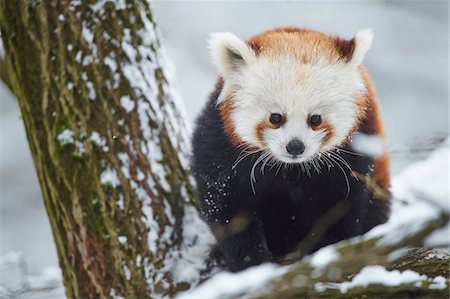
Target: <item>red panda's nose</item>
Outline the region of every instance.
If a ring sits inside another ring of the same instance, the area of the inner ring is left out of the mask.
[[[294,156],[297,156],[303,153],[305,149],[305,147],[303,143],[299,140],[297,139],[293,139],[287,144],[286,149],[288,153]]]

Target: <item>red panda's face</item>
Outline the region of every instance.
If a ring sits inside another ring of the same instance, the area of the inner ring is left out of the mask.
[[[342,143],[360,123],[363,112],[365,89],[358,67],[370,44],[371,37],[370,33],[362,32],[356,39],[352,55],[349,59],[341,59],[332,51],[326,52],[326,46],[319,45],[309,51],[292,51],[292,47],[308,47],[308,45],[294,44],[290,41],[283,45],[283,41],[276,40],[277,45],[271,45],[269,40],[262,43],[263,51],[257,51],[230,33],[214,34],[211,46],[224,80],[224,86],[218,101],[222,108],[222,115],[227,132],[237,146],[259,150],[269,157],[285,163],[299,163],[310,161],[319,154],[334,148]]]

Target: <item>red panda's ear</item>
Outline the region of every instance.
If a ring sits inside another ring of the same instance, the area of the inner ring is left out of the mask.
[[[232,33],[226,32],[211,33],[208,43],[210,52],[214,62],[218,67],[221,74],[225,79],[234,72],[245,65],[253,62],[256,58],[255,52],[242,40]]]
[[[355,44],[354,43],[354,48],[352,56],[348,63],[350,65],[355,67],[362,63],[362,61],[365,55],[371,46],[373,38],[373,34],[371,29],[365,29],[357,32],[353,40]]]

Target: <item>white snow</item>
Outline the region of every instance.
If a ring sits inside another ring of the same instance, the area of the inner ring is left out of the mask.
[[[46,267],[39,273],[32,272],[29,267],[22,253],[16,252],[9,252],[0,257],[0,298],[26,298],[30,299],[45,298],[65,298],[64,293],[64,289],[62,283],[62,275],[59,267],[53,266]]]
[[[119,235],[118,240],[121,245],[125,245],[127,241],[127,237],[125,236],[120,236]]]
[[[125,111],[129,113],[130,112],[135,108],[135,102],[131,100],[131,97],[129,96],[122,96],[120,100],[121,105],[125,110]]]
[[[62,274],[60,268],[51,266],[44,269],[40,275],[30,275],[28,278],[29,288],[34,289],[48,289],[60,287],[62,284]]]
[[[115,170],[109,167],[108,168],[104,170],[101,174],[100,179],[101,184],[102,184],[106,185],[111,184],[112,187],[115,188],[120,185],[120,182],[117,176],[117,174]]]
[[[446,286],[446,280],[444,277],[440,276],[434,278],[430,278],[426,276],[410,270],[406,270],[402,272],[397,270],[389,271],[382,266],[374,265],[364,267],[357,275],[355,275],[351,281],[340,283],[317,283],[315,286],[316,291],[321,292],[328,288],[339,289],[341,293],[347,293],[349,289],[357,287],[365,287],[376,284],[390,287],[399,286],[403,284],[412,284],[417,287],[422,287],[424,283],[429,284],[429,288],[436,289],[444,289]]]
[[[259,293],[264,290],[268,283],[286,273],[288,267],[280,267],[273,264],[262,264],[262,265],[250,268],[244,271],[238,273],[220,272],[198,287],[194,290],[183,293],[176,298],[181,299],[201,299],[224,298],[236,298],[244,293],[251,294],[252,298],[256,298]]]
[[[406,237],[421,229],[427,222],[438,217],[441,212],[449,210],[449,175],[448,171],[449,155],[449,140],[447,139],[441,147],[432,152],[428,158],[422,161],[412,164],[394,178],[392,184],[392,192],[394,196],[392,203],[392,216],[387,223],[376,227],[366,234],[367,238],[379,236],[383,236],[380,241],[383,245],[387,243],[394,244],[402,239],[398,236]],[[437,242],[441,245],[449,246],[450,242],[449,227],[447,226],[429,236],[431,244]]]
[[[110,2],[114,4],[116,8],[116,10],[121,10],[126,8],[126,2],[123,0],[99,0],[94,4],[90,5],[90,8],[95,12],[102,12],[106,3]]]
[[[375,157],[383,155],[385,152],[384,145],[381,139],[374,135],[369,135],[361,133],[353,135],[351,146],[355,151],[371,157]]]
[[[70,144],[74,144],[77,150],[76,150],[75,154],[81,156],[86,152],[83,142],[79,140],[75,140],[73,131],[69,129],[64,129],[62,132],[57,135],[57,140],[60,146],[64,146]],[[83,136],[83,134],[80,135]]]
[[[81,31],[82,36],[88,44],[91,51],[91,55],[86,55],[83,59],[83,66],[87,66],[97,60],[97,47],[94,41],[94,36],[93,32],[89,29],[85,23],[83,23],[82,26],[82,33]]]
[[[328,264],[339,259],[340,255],[339,254],[333,246],[328,246],[323,248],[322,248],[312,255],[311,258],[309,262],[311,266],[317,269],[325,268]]]
[[[104,152],[108,152],[109,151],[109,147],[107,145],[107,141],[105,137],[101,136],[98,132],[94,131],[92,131],[90,138],[91,141],[96,145],[100,147],[101,147]]]
[[[206,223],[200,219],[198,211],[193,206],[186,206],[185,208],[183,222],[183,242],[180,248],[180,256],[175,258],[173,270],[172,272],[176,281],[185,281],[193,285],[199,284],[200,276],[200,271],[204,269],[205,265],[204,266],[205,257],[207,257],[212,247],[216,242]]]
[[[69,129],[64,129],[59,135],[58,133],[57,139],[60,145],[63,146],[67,144],[73,144],[74,142],[74,137],[73,139],[74,133]]]
[[[143,203],[143,207],[142,209],[144,216],[145,214],[145,219],[143,219],[143,221],[149,229],[147,243],[151,252],[156,253],[157,251],[157,243],[158,237],[159,227],[158,223],[154,220],[153,216],[153,212],[152,208],[149,203]]]
[[[2,256],[0,256],[0,268],[8,267],[8,266],[20,263],[21,260],[23,256],[20,252],[12,252],[12,251]]]
[[[442,276],[438,276],[433,279],[432,278],[431,284],[427,287],[430,289],[445,289],[448,285],[448,279]]]
[[[1,37],[1,32],[0,35],[0,58],[3,58],[5,50],[4,52],[4,50],[3,41]]]
[[[88,95],[90,99],[91,100],[95,100],[96,98],[96,93],[93,83],[89,81],[88,82],[87,80],[86,85],[88,89]]]
[[[113,73],[115,73],[117,69],[117,65],[114,57],[107,57],[109,56],[105,57],[104,62],[108,67],[109,65],[109,67]]]
[[[124,210],[124,198],[123,194],[119,194],[119,199],[117,200],[117,204],[116,202],[118,208],[122,210]]]
[[[404,199],[413,198],[424,198],[444,210],[450,211],[449,190],[449,165],[450,139],[447,139],[439,148],[431,153],[425,160],[417,162],[409,166],[396,176],[393,182],[392,191],[395,195]]]
[[[78,51],[75,57],[75,61],[79,63],[81,62],[82,51]]]
[[[131,272],[127,265],[124,265],[123,268],[125,275],[127,280],[130,280],[131,278]]]

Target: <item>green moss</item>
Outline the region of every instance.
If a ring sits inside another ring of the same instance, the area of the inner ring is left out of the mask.
[[[390,265],[386,268],[389,270],[397,269],[398,270],[403,271],[408,269],[427,276],[430,277],[442,276],[448,278],[449,276],[449,255],[441,256],[443,255],[436,255],[434,250],[425,248],[416,248],[410,250],[407,254]]]
[[[405,285],[390,287],[383,285],[372,285],[365,287],[357,287],[349,289],[347,293],[342,293],[338,290],[327,290],[321,293],[314,292],[310,292],[306,294],[298,294],[293,298],[344,298],[348,299],[355,298],[393,298],[397,299],[404,298],[431,298],[435,299],[440,298],[448,298],[448,288],[441,290],[429,289],[426,287],[417,287],[413,285]]]
[[[114,189],[114,187],[111,182],[105,182],[101,184],[102,186],[105,190],[106,191],[108,191]]]
[[[377,248],[376,244],[381,238],[380,236],[379,238],[375,238],[364,240],[362,240],[358,242],[351,243],[346,245],[340,246],[335,250],[342,255],[348,255],[357,252],[363,252],[366,250]]]

